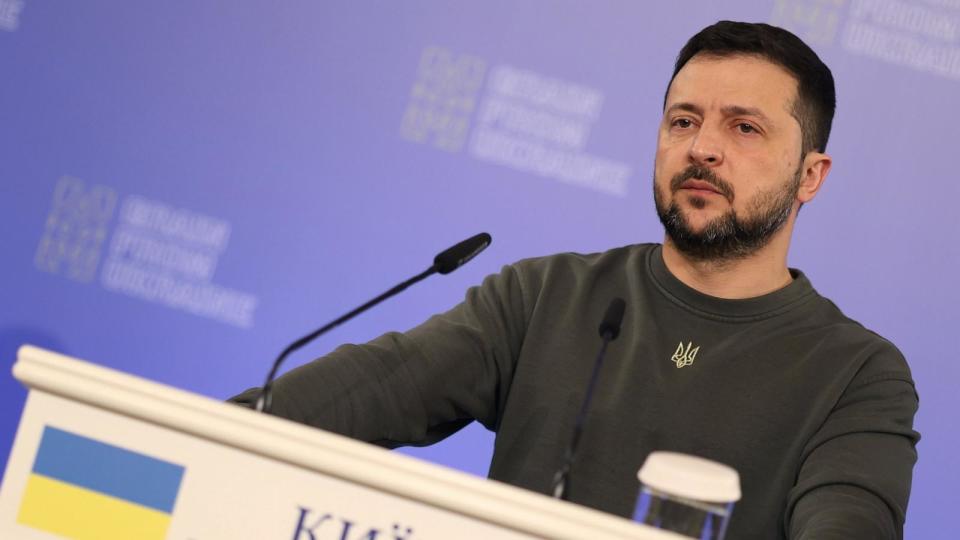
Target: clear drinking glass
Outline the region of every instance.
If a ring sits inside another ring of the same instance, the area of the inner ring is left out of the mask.
[[[699,457],[670,452],[652,452],[638,473],[641,489],[633,520],[658,528],[701,540],[723,540],[734,505],[741,497],[738,473],[730,467]]]

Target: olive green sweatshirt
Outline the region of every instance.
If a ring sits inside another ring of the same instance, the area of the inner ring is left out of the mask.
[[[569,500],[622,516],[632,517],[638,491],[637,471],[650,451],[667,450],[705,457],[734,467],[740,473],[743,496],[734,509],[727,538],[885,539],[901,537],[919,435],[911,426],[919,402],[907,364],[894,345],[844,316],[834,304],[817,293],[802,272],[792,270],[793,282],[778,291],[752,299],[726,300],[704,295],[676,280],[664,265],[659,244],[633,245],[594,255],[563,254],[517,262],[469,290],[463,303],[407,332],[386,334],[365,345],[344,345],[326,357],[293,370],[276,381],[273,405],[275,415],[386,446],[431,444],[475,420],[497,433],[489,478],[548,494],[555,471],[560,467],[600,344],[597,328],[611,299],[621,296],[627,303],[621,334],[609,347],[567,487]],[[252,388],[232,400],[250,406],[257,392]]]

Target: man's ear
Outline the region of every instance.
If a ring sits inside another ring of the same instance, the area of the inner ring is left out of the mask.
[[[797,200],[802,204],[809,202],[814,198],[822,186],[829,172],[832,165],[832,159],[828,154],[812,151],[805,156],[801,175],[800,184],[797,195]]]

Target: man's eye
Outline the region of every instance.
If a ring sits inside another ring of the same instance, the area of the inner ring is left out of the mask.
[[[757,133],[757,129],[750,124],[746,123],[740,123],[737,127],[741,133],[748,134],[753,133]]]
[[[673,126],[685,129],[692,126],[691,120],[685,118],[681,118],[673,121]]]

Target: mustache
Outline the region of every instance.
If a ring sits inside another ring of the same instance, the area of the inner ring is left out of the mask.
[[[685,182],[692,179],[696,179],[709,184],[729,201],[732,201],[734,194],[733,188],[729,183],[718,176],[711,169],[698,165],[690,165],[671,179],[670,186],[671,192],[675,192],[680,189]]]

